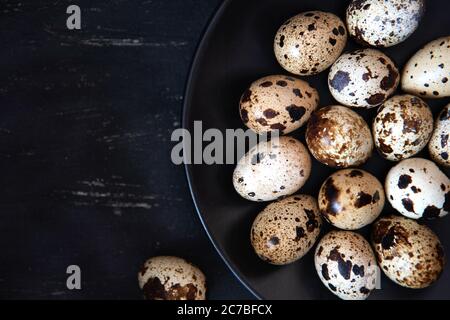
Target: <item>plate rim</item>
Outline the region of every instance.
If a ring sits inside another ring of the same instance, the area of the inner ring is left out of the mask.
[[[190,105],[190,101],[193,94],[193,81],[194,75],[198,72],[200,60],[203,54],[205,46],[210,39],[212,34],[224,12],[229,6],[232,0],[224,0],[219,5],[212,16],[209,20],[196,47],[195,51],[189,71],[184,92],[182,118],[181,120],[182,128],[188,130],[188,113],[191,109]],[[233,275],[256,299],[263,300],[263,297],[251,286],[238,269],[231,261],[210,231],[208,226],[199,207],[197,198],[194,190],[192,168],[193,165],[184,163],[185,174],[187,179],[190,194],[198,217],[203,227],[203,228],[214,248]]]

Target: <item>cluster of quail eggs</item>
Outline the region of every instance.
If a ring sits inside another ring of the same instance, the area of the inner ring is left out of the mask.
[[[450,35],[434,40],[413,55],[401,71],[392,59],[379,49],[402,43],[417,29],[425,10],[424,0],[354,0],[348,6],[345,23],[335,14],[318,11],[303,12],[285,22],[275,35],[274,48],[276,59],[290,75],[271,75],[255,81],[243,94],[240,101],[240,115],[245,125],[259,134],[278,132],[281,136],[255,146],[239,161],[233,175],[233,183],[237,192],[247,200],[263,202],[272,201],[255,219],[250,232],[250,240],[255,252],[263,261],[275,265],[286,265],[299,260],[315,247],[314,261],[319,278],[332,293],[343,299],[366,299],[375,288],[379,269],[395,283],[408,288],[425,288],[435,282],[443,271],[445,260],[443,246],[432,229],[416,221],[442,217],[450,213],[450,180],[439,167],[450,167],[450,104],[445,107],[436,120],[424,99],[450,97]],[[338,170],[317,187],[317,197],[298,193],[313,173],[311,154],[318,162]],[[319,108],[319,92],[305,80],[296,77],[315,75],[328,69],[328,87],[337,104]],[[385,177],[379,177],[359,168],[373,155],[374,149],[385,159],[395,164]],[[358,110],[378,108],[370,128]],[[349,35],[365,48],[343,54]],[[307,146],[287,134],[302,127],[306,128],[305,138]],[[370,225],[372,232],[369,241],[355,231]],[[386,199],[399,214],[382,215]],[[321,228],[326,221],[334,229],[320,239]],[[427,147],[432,161],[416,156]],[[403,93],[395,95],[400,84]]]

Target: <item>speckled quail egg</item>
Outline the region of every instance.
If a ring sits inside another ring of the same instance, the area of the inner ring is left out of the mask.
[[[371,155],[373,150],[373,142],[371,132],[365,120],[355,112],[343,106],[331,106],[320,109],[313,113],[307,127],[306,136],[307,145],[314,157],[319,161],[331,167],[343,168],[360,165],[366,161]]]
[[[441,98],[450,96],[450,35],[433,41],[420,50],[409,60],[404,69],[402,77],[402,89],[406,92],[428,98]]]
[[[347,33],[344,24],[341,19],[332,13],[317,11],[311,11],[302,13],[288,20],[281,26],[276,35],[274,43],[274,49],[277,60],[285,70],[298,75],[313,75],[321,72],[328,68],[341,54],[347,42]]]
[[[303,257],[312,247],[318,239],[322,222],[318,209],[317,202],[313,197],[306,195],[296,195],[271,204],[264,209],[256,218],[251,229],[251,243],[257,255],[266,262],[276,265],[283,265],[291,263]]]
[[[432,161],[419,158],[413,158],[402,161],[390,170],[386,178],[385,187],[387,197],[394,208],[403,215],[409,218],[416,219],[422,218],[431,219],[447,215],[450,211],[450,180]]]
[[[442,111],[439,115],[436,121],[435,128],[429,144],[429,151],[431,156],[434,161],[443,166],[450,167],[450,141],[449,137],[450,133],[450,103]]]
[[[388,47],[393,46],[404,41],[416,30],[425,11],[425,5],[423,0],[391,0],[387,1],[383,0],[353,0],[347,9],[346,16],[347,24],[350,35],[355,38],[358,43],[380,47]]]
[[[350,230],[356,230],[370,224],[378,218],[384,208],[385,200],[384,188],[377,178],[365,171],[356,169],[345,169],[332,174],[323,184],[320,190],[318,199],[320,211],[326,220],[336,227],[341,229]]]
[[[413,156],[417,154],[426,147],[432,135],[434,122],[432,112],[426,103],[420,98],[410,95],[399,95],[391,98],[383,104],[373,122],[373,133],[375,144],[380,154],[385,158],[392,161],[399,161]]]
[[[360,235],[356,233],[348,231],[332,231],[322,238],[317,247],[315,254],[315,265],[318,275],[325,286],[334,294],[340,298],[346,300],[365,300],[376,286],[377,274],[377,266],[375,256],[368,242]]]
[[[329,87],[330,91],[335,99],[342,104],[351,107],[371,108],[382,104],[387,98],[393,94],[398,86],[400,79],[398,70],[393,61],[383,53],[377,50],[371,49],[363,49],[344,54],[335,62],[331,68],[328,79]]]
[[[400,285],[405,287],[418,289],[427,287],[437,280],[442,273],[445,261],[444,252],[443,248],[437,236],[427,227],[407,218],[395,216],[389,216],[382,218],[373,225],[372,236],[372,243],[375,250],[378,262],[381,268],[390,279]]]
[[[206,290],[206,282],[204,274],[198,268],[181,258],[168,256],[152,257],[147,260],[138,275],[139,285],[142,290],[146,299],[151,300],[205,300]]]
[[[306,148],[302,143],[295,139],[290,137],[281,137],[266,141],[261,142],[250,150],[238,163],[233,175],[233,183],[236,190],[242,197],[252,201],[271,201],[297,192],[306,182],[310,175],[311,169],[311,158]]]
[[[243,121],[247,126],[259,134],[275,130],[279,130],[281,134],[289,133],[303,126],[308,120],[312,112],[317,108],[319,101],[319,96],[317,90],[313,88],[305,81],[291,77],[276,75],[260,79],[253,83],[243,95],[240,102],[240,114]]]

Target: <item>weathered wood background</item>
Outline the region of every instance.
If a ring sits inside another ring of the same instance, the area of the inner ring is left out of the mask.
[[[207,239],[194,210],[188,190],[183,168],[172,165],[170,159],[170,133],[180,125],[184,87],[192,57],[203,30],[221,0],[80,0],[76,1],[38,0],[0,0],[0,152],[0,298],[68,299],[77,298],[120,299],[140,299],[141,295],[137,283],[136,274],[145,259],[158,254],[180,255],[199,265],[208,276],[209,298],[251,298],[224,265]],[[66,27],[66,9],[69,4],[78,4],[82,10],[82,31],[69,31]],[[80,265],[82,272],[82,291],[66,290],[66,267],[72,264]]]

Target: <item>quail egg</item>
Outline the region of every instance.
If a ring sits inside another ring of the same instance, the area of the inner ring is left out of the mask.
[[[306,182],[310,175],[311,169],[311,158],[306,148],[302,143],[295,139],[290,137],[281,137],[266,141],[261,142],[250,150],[238,163],[233,175],[233,183],[236,190],[242,197],[252,201],[272,201],[284,196],[290,195],[298,191]]]
[[[372,243],[375,250],[378,262],[384,272],[391,280],[404,287],[417,289],[427,287],[437,280],[442,273],[445,261],[444,252],[443,248],[437,236],[427,227],[407,218],[395,216],[390,216],[382,218],[373,225],[372,236]]]
[[[353,0],[347,10],[346,16],[347,24],[350,35],[356,39],[359,43],[380,47],[388,47],[393,46],[404,41],[417,29],[425,10],[425,5],[423,0],[417,0],[413,1],[407,0],[391,0],[387,1],[381,0]]]
[[[437,98],[450,97],[450,35],[433,41],[420,50],[409,60],[404,69],[402,79],[402,89],[406,92],[428,98]]]
[[[365,171],[357,169],[344,169],[333,174],[325,181],[320,190],[318,199],[320,211],[326,220],[336,227],[341,229],[350,230],[356,230],[370,224],[378,218],[384,208],[385,200],[385,196],[383,187],[379,180],[369,173]]]
[[[364,119],[355,112],[343,106],[331,106],[320,109],[313,113],[307,127],[306,136],[306,140],[310,151],[317,160],[331,167],[343,168],[360,165],[366,161],[371,155],[373,150],[373,142],[370,130]]]
[[[146,299],[151,300],[205,300],[206,288],[206,282],[204,274],[198,268],[181,258],[168,256],[152,257],[147,260],[138,275],[139,285],[142,290]]]
[[[385,187],[386,191],[386,195],[392,206],[403,215],[409,218],[416,219],[422,218],[431,219],[447,215],[450,211],[450,180],[432,161],[419,158],[412,158],[402,161],[390,170],[386,178]]]
[[[344,24],[341,19],[332,13],[317,11],[308,11],[300,14],[288,20],[281,26],[276,35],[274,43],[274,49],[277,60],[284,69],[294,74],[301,75],[313,75],[321,72],[328,68],[341,54],[347,42],[347,33]]]
[[[263,78],[253,83],[250,87],[243,95],[240,102],[240,115],[245,125],[259,134],[275,130],[279,130],[281,134],[289,133],[303,126],[308,120],[312,112],[317,108],[319,101],[319,96],[317,90],[313,88],[305,81],[291,77],[275,75]]]
[[[399,161],[413,156],[417,154],[425,148],[432,135],[434,122],[432,112],[426,103],[420,98],[410,95],[400,95],[393,97],[384,103],[384,105],[380,108],[376,117],[373,123],[373,133],[375,144],[380,154],[385,158],[392,161]]]
[[[276,265],[283,265],[291,263],[301,258],[310,250],[317,240],[319,235],[322,222],[318,209],[317,202],[313,197],[306,195],[296,195],[271,204],[264,209],[257,217],[254,222],[251,231],[251,242],[255,251],[260,258],[269,263]]]
[[[346,300],[365,300],[376,286],[377,274],[377,266],[375,256],[368,242],[360,235],[356,233],[348,231],[332,231],[322,238],[318,245],[315,254],[315,267],[320,279],[327,288],[334,294],[340,298]]]
[[[450,104],[448,104],[442,111],[439,115],[436,121],[435,129],[431,138],[429,146],[429,151],[431,156],[434,161],[443,166],[450,167],[450,141],[449,137],[450,133]]]
[[[381,105],[387,98],[393,94],[398,86],[400,79],[398,70],[393,61],[383,53],[377,50],[371,49],[363,49],[344,54],[335,62],[331,68],[328,79],[329,87],[331,93],[338,102],[346,106],[353,107],[370,108]]]

